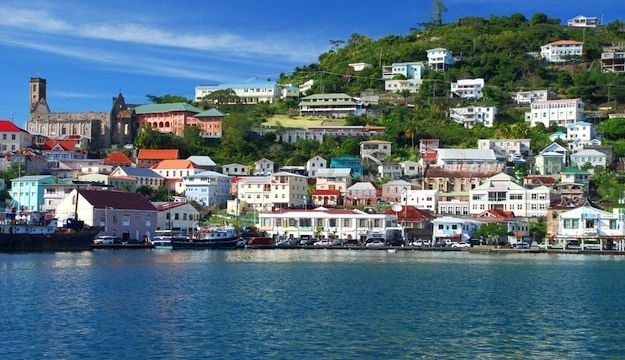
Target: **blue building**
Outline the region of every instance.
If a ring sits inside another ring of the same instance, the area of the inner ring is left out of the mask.
[[[362,176],[364,172],[362,166],[360,157],[346,156],[339,156],[341,157],[330,158],[330,168],[350,168],[352,177],[356,178]]]
[[[230,199],[231,191],[231,182],[230,177],[213,171],[207,171],[196,174],[183,177],[183,183],[186,189],[185,195],[188,199],[193,200],[202,206],[211,207],[216,207],[225,204]]]
[[[42,211],[44,203],[44,184],[54,184],[54,177],[51,175],[40,175],[36,176],[25,176],[17,178],[11,180],[11,189],[9,192],[12,198],[12,206],[18,209],[29,211]]]

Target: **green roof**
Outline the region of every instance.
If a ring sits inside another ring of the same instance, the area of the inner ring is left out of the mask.
[[[135,113],[138,114],[160,113],[173,112],[190,112],[199,113],[202,111],[194,106],[187,103],[165,103],[163,104],[152,104],[142,105],[135,108]]]
[[[588,174],[590,173],[586,171],[578,168],[576,167],[566,167],[562,172],[562,173],[567,174]]]
[[[197,117],[222,117],[225,115],[216,109],[212,108],[212,109],[207,110],[195,115]]]
[[[337,101],[303,101],[299,103],[299,106],[334,106],[341,105],[356,106],[355,102],[347,100],[339,100]]]

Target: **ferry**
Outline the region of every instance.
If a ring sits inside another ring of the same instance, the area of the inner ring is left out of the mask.
[[[171,243],[172,249],[232,249],[236,248],[239,237],[238,231],[232,227],[226,227],[222,228],[204,228],[190,240],[184,240],[172,239]]]

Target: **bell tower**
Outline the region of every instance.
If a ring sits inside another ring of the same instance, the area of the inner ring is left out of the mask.
[[[34,112],[35,108],[42,98],[45,105],[46,101],[46,79],[38,77],[31,77],[29,82],[30,88],[29,92],[30,94],[29,98],[30,104],[30,112]]]

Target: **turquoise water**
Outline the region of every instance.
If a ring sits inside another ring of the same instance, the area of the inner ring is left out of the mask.
[[[201,251],[100,251],[51,254],[0,254],[0,353],[2,358],[312,358],[580,358],[625,358],[625,304],[625,257],[539,254],[488,255],[484,254],[327,250]]]

